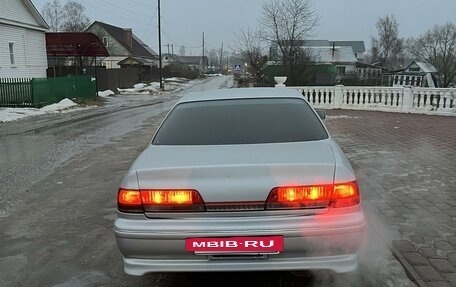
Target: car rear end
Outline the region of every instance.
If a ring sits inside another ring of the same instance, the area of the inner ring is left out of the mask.
[[[337,272],[348,272],[357,268],[357,253],[363,239],[365,221],[360,202],[360,195],[354,174],[344,155],[323,127],[316,139],[308,140],[287,138],[283,140],[265,138],[263,142],[238,142],[240,138],[232,142],[227,141],[226,134],[212,132],[211,140],[218,140],[217,144],[201,144],[202,137],[193,121],[194,142],[167,144],[165,139],[159,145],[156,136],[152,145],[144,151],[136,161],[123,181],[118,193],[118,216],[114,228],[118,246],[124,257],[125,272],[132,275],[141,275],[151,272],[303,270],[328,269]],[[172,136],[174,143],[187,135],[173,131]],[[251,137],[253,141],[261,138],[259,134]],[[238,113],[238,119],[243,119],[242,111]],[[272,123],[265,123],[269,128]]]

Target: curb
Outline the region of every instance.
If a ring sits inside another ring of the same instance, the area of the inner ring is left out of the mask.
[[[387,244],[387,245],[390,249],[391,250],[393,255],[399,262],[404,268],[405,271],[410,280],[412,280],[419,287],[428,287],[428,285],[415,270],[413,267],[403,256],[396,248]]]
[[[393,245],[392,242],[388,241],[385,237],[382,232],[379,232],[379,229],[375,221],[370,220],[369,223],[375,231],[382,239],[386,246],[391,250],[392,254],[396,259],[403,267],[406,274],[409,279],[419,287],[429,287],[428,285],[415,270],[413,267],[404,257]]]

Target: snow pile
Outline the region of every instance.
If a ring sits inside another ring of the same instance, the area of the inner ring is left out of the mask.
[[[58,113],[64,113],[72,111],[88,109],[86,108],[74,108],[78,105],[72,101],[68,99],[64,99],[58,103],[50,105],[44,107],[39,109],[35,108],[0,108],[0,123],[5,122],[14,121],[22,118],[40,115]]]
[[[132,88],[122,89],[118,88],[119,93],[123,95],[134,94],[149,94],[153,95],[161,93],[160,88],[160,82],[153,82],[147,85],[142,83],[135,84]],[[174,77],[172,78],[168,78],[164,80],[165,86],[165,91],[178,91],[183,89],[183,87],[188,86],[189,80],[185,78]]]
[[[210,77],[218,77],[223,76],[225,75],[218,73],[220,74],[205,74],[205,76]]]
[[[136,89],[140,89],[143,88],[147,86],[147,84],[141,83],[137,83],[139,84],[135,84],[133,87]]]
[[[167,83],[184,83],[188,82],[188,79],[180,77],[171,77],[173,78],[168,78],[164,80],[166,84]]]
[[[99,97],[105,98],[115,94],[114,92],[110,90],[105,90],[107,91],[99,91],[98,94]]]
[[[72,107],[77,106],[77,104],[67,98],[62,100],[58,103],[49,105],[44,107],[39,110],[46,113],[58,112]]]

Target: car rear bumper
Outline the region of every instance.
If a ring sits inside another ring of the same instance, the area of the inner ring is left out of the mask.
[[[365,220],[361,207],[347,209],[345,213],[340,210],[336,213],[330,212],[316,216],[286,215],[255,217],[210,217],[171,219],[149,219],[142,215],[127,215],[119,214],[119,218],[115,222],[114,230],[118,246],[124,257],[124,269],[127,274],[134,275],[143,275],[150,272],[191,272],[214,271],[256,271],[279,270],[307,270],[326,269],[340,273],[353,271],[358,267],[357,254],[364,237]],[[200,255],[185,251],[185,239],[197,237],[265,236],[282,235],[284,239],[284,251],[278,254],[255,256],[248,255],[239,257]]]
[[[263,260],[225,260],[193,259],[170,259],[166,260],[156,259],[146,259],[124,258],[124,269],[125,273],[135,276],[141,276],[151,272],[214,272],[247,271],[281,271],[285,270],[289,271],[306,270],[331,270],[338,273],[350,272],[356,270],[358,265],[358,258],[357,254],[351,254],[347,255],[296,258],[267,259]]]

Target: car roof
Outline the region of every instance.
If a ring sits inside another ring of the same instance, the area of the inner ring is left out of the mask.
[[[301,93],[299,93],[297,89],[277,88],[235,88],[231,89],[223,89],[206,91],[198,92],[192,92],[186,95],[179,100],[179,103],[191,102],[200,101],[219,100],[234,99],[245,99],[268,98],[297,98],[304,99]]]

